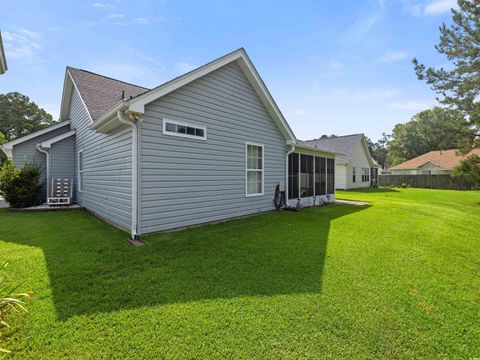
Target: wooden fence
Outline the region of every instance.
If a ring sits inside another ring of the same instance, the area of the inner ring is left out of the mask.
[[[461,177],[452,177],[449,175],[378,175],[378,186],[386,186],[401,187],[407,185],[414,188],[450,189],[463,190],[469,190],[473,189],[473,185]]]

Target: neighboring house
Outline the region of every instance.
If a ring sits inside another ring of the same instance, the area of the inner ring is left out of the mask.
[[[467,155],[461,155],[457,149],[452,149],[450,150],[446,150],[432,151],[392,167],[390,169],[392,175],[435,175],[450,174],[451,170],[459,165],[461,161],[471,154],[475,154],[480,156],[480,149],[474,149]]]
[[[7,64],[5,55],[4,50],[1,34],[1,31],[0,33],[0,74],[2,74],[6,72],[7,68]]]
[[[148,89],[68,66],[66,70],[59,124],[3,145],[3,149],[19,168],[26,162],[35,161],[42,166],[45,184],[58,177],[75,178],[75,200],[96,215],[119,227],[130,231],[132,239],[142,234],[189,226],[272,210],[276,185],[281,183],[285,184],[287,199],[299,199],[307,205],[334,198],[334,151],[312,149],[299,143],[244,50],[239,49],[155,88]]]
[[[338,154],[335,163],[335,185],[336,189],[344,189],[344,190],[357,188],[368,187],[376,184],[378,176],[378,171],[380,167],[372,157],[369,151],[364,134],[354,134],[325,139],[315,139],[302,142],[305,145],[317,149],[321,149],[334,152]]]

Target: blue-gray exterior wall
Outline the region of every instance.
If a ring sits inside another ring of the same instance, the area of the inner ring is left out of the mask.
[[[272,200],[277,183],[285,180],[285,140],[238,65],[232,63],[205,76],[147,105],[140,128],[139,157],[140,185],[139,214],[142,233],[166,230],[266,211],[273,209]],[[264,196],[246,197],[245,142],[264,144]],[[207,141],[164,135],[162,129],[163,118],[192,123],[207,127]]]
[[[84,165],[83,192],[76,186],[76,199],[78,203],[93,213],[117,226],[126,230],[130,229],[131,224],[132,170],[132,153],[131,128],[122,129],[112,134],[101,134],[88,129],[92,123],[87,111],[76,89],[72,93],[72,98],[69,117],[71,121],[71,128],[76,130],[75,159],[75,179],[78,186],[78,152],[83,150]]]
[[[50,175],[51,179],[64,179],[74,180],[75,172],[75,159],[74,155],[75,147],[75,136],[71,136],[67,138],[52,144],[50,151]],[[49,186],[51,186],[51,180],[49,182]]]
[[[13,146],[12,155],[12,159],[14,162],[16,168],[22,168],[27,163],[34,163],[40,166],[42,173],[40,181],[42,185],[42,191],[41,196],[44,201],[46,200],[46,188],[47,184],[46,173],[46,155],[38,151],[36,147],[37,144],[62,134],[69,131],[69,126],[64,126],[58,129],[54,130],[47,133]]]

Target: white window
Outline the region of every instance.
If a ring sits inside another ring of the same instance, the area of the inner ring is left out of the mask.
[[[78,153],[78,191],[82,192],[84,189],[84,157],[83,150],[80,150]]]
[[[163,134],[184,137],[188,138],[206,140],[207,136],[207,132],[206,127],[196,125],[179,121],[167,119],[163,119]]]
[[[256,196],[263,195],[264,189],[264,149],[263,145],[251,143],[246,143],[246,196]]]
[[[369,182],[370,180],[370,169],[368,168],[362,168],[362,182]]]

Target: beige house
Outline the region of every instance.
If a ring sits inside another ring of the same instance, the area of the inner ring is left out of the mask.
[[[432,151],[397,165],[390,169],[392,175],[435,175],[450,174],[451,170],[459,165],[461,161],[467,157],[468,155],[475,154],[480,156],[480,149],[473,150],[467,155],[460,154],[458,149],[453,149],[447,150]]]

